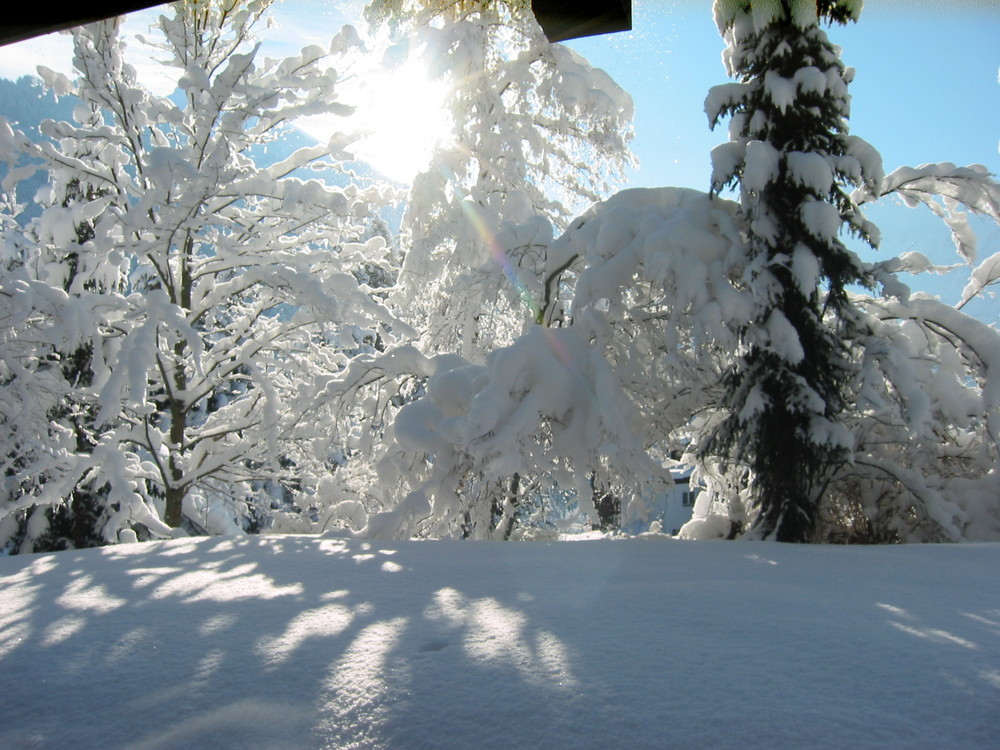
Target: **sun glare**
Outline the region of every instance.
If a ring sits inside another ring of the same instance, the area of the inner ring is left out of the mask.
[[[430,80],[422,64],[407,62],[393,70],[377,73],[367,82],[364,102],[357,110],[358,126],[363,135],[355,149],[358,156],[389,178],[407,184],[427,166],[437,143],[446,136],[449,129],[449,119],[444,105],[447,88],[444,84]]]
[[[438,142],[447,135],[450,127],[445,104],[447,85],[431,79],[420,62],[408,60],[391,69],[378,69],[361,76],[357,90],[342,100],[356,107],[355,113],[347,118],[310,117],[298,123],[305,132],[322,141],[328,140],[333,132],[357,133],[359,137],[348,148],[355,156],[389,179],[408,185],[418,173],[426,168]]]

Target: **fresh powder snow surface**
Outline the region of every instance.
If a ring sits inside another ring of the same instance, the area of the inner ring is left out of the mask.
[[[555,542],[369,542],[309,536],[188,539],[0,559],[0,748],[19,748],[672,748],[996,748],[1000,727],[1000,544],[874,547],[788,546],[767,543],[683,542],[659,536]]]

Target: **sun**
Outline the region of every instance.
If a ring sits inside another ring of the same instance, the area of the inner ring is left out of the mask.
[[[371,76],[365,86],[365,96],[355,115],[362,137],[355,146],[355,153],[379,172],[396,181],[409,185],[417,174],[427,167],[436,146],[450,132],[450,121],[445,105],[447,86],[440,82],[431,80],[422,64],[408,60],[392,70],[381,71]]]
[[[346,118],[319,116],[303,118],[296,124],[306,133],[325,143],[335,131],[358,135],[347,149],[357,158],[390,180],[406,185],[411,184],[415,176],[427,168],[436,146],[449,134],[451,126],[446,104],[448,85],[432,79],[421,61],[408,58],[389,69],[382,67],[371,69],[355,78],[355,84],[342,100],[355,107],[355,113]]]

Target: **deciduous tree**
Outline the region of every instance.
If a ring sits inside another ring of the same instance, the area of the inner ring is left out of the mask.
[[[166,99],[143,87],[127,58],[117,19],[74,30],[76,81],[42,70],[48,87],[80,97],[74,122],[46,122],[42,130],[51,140],[30,144],[12,134],[7,138],[49,172],[50,188],[43,215],[20,231],[8,224],[11,267],[66,295],[53,306],[32,313],[56,332],[70,328],[88,349],[87,377],[60,379],[77,408],[90,412],[88,450],[66,449],[76,457],[73,467],[0,508],[4,516],[69,501],[80,486],[103,488],[111,512],[99,532],[108,540],[131,524],[142,534],[179,526],[214,532],[252,528],[262,519],[258,502],[268,503],[267,483],[307,482],[311,423],[291,405],[311,388],[318,374],[339,369],[344,358],[336,352],[351,347],[368,332],[389,338],[405,328],[351,272],[386,254],[384,238],[360,240],[382,203],[381,192],[335,179],[313,180],[310,173],[337,174],[341,141],[300,148],[285,158],[269,161],[264,152],[300,114],[349,112],[337,99],[338,75],[331,64],[336,55],[358,44],[348,28],[324,48],[313,46],[284,60],[260,60],[252,33],[270,3],[256,0],[176,3],[158,23],[160,52],[178,77],[178,92]],[[50,355],[64,362],[77,351],[49,339]],[[70,196],[65,187],[74,183],[87,187]]]

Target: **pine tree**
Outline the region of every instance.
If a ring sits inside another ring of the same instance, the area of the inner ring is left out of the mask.
[[[844,230],[875,246],[878,235],[851,199],[848,185],[877,185],[882,179],[880,158],[868,144],[848,134],[849,99],[847,89],[852,75],[818,23],[822,19],[843,23],[856,19],[861,3],[844,0],[716,0],[714,16],[729,45],[724,57],[729,72],[739,82],[712,89],[705,106],[713,127],[725,115],[730,115],[730,142],[713,151],[713,191],[737,186],[748,232],[747,255],[742,281],[755,295],[756,313],[740,327],[741,353],[724,376],[723,419],[701,446],[701,455],[744,466],[755,516],[751,524],[754,535],[784,541],[811,541],[815,533],[823,487],[833,470],[849,458],[852,440],[842,425],[846,382],[852,369],[842,341],[858,320],[847,293],[849,284],[872,285],[862,263],[843,243]]]

